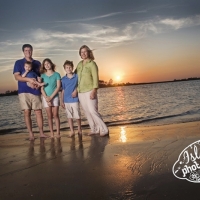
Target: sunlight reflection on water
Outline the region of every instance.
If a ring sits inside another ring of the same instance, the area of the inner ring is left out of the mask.
[[[162,83],[142,85],[135,85],[123,87],[116,87],[100,88],[98,91],[98,109],[103,119],[109,126],[113,125],[124,126],[131,123],[136,124],[140,123],[145,124],[155,124],[153,125],[176,123],[200,120],[200,80],[195,81],[178,82],[166,83]],[[6,96],[4,97],[0,97],[0,130],[5,129],[16,129],[20,130],[25,128],[24,118],[23,114],[20,110],[18,96]],[[68,127],[66,114],[64,109],[60,108],[59,111],[61,124],[61,128],[65,128]],[[43,108],[44,122],[44,130],[48,130],[48,123],[45,110]],[[82,125],[89,125],[83,112],[81,108],[81,121]],[[32,112],[33,128],[37,128],[34,112]]]

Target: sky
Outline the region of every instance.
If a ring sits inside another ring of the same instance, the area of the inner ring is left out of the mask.
[[[0,0],[0,93],[10,90],[17,90],[17,83],[14,79],[13,74],[13,67],[16,60],[23,58],[22,45],[26,43],[32,44],[33,48],[33,58],[42,62],[44,58],[49,58],[57,65],[56,70],[64,77],[63,63],[67,60],[73,61],[75,68],[81,59],[78,53],[80,47],[85,44],[93,50],[96,62],[99,69],[99,76],[100,80],[108,81],[112,78],[115,83],[120,82],[129,82],[134,83],[163,81],[193,77],[200,77],[200,1],[196,0],[100,0],[75,0],[71,1],[67,0],[20,0],[16,1],[10,0]]]

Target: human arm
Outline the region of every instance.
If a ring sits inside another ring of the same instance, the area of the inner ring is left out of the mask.
[[[14,74],[15,80],[23,82],[28,82],[32,84],[34,84],[36,80],[35,78],[22,77],[20,74],[20,72],[15,72]]]
[[[61,95],[61,107],[64,108],[65,108],[64,99],[64,90],[62,90]]]
[[[44,86],[41,87],[41,92],[44,98],[47,100],[47,96],[45,91],[44,90]]]
[[[38,76],[37,79],[37,80],[40,84],[42,82],[42,78]]]
[[[49,101],[51,101],[59,91],[61,87],[61,80],[57,80],[57,86],[53,93],[52,92],[51,96],[48,97]]]
[[[72,93],[72,97],[74,98],[77,97],[78,94],[77,89],[76,87],[75,89]]]
[[[95,62],[93,62],[93,65],[91,67],[91,73],[93,81],[93,89],[90,94],[90,99],[96,99],[97,97],[97,90],[99,86],[99,81],[98,72],[98,68]]]
[[[24,76],[25,78],[28,73],[28,71],[26,71],[21,75],[24,79]]]

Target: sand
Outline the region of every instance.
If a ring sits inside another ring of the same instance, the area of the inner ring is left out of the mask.
[[[73,139],[65,137],[69,131],[62,131],[61,135],[64,136],[60,139],[42,139],[38,138],[33,142],[25,140],[29,136],[26,134],[10,134],[0,136],[0,200],[18,199],[60,199],[128,199],[160,199],[198,199],[200,185],[183,180],[177,179],[172,172],[172,167],[181,152],[185,147],[199,139],[200,133],[200,122],[191,122],[169,125],[144,127],[140,126],[128,125],[124,127],[109,127],[110,133],[110,137],[90,136],[85,136],[89,130],[84,129],[82,140],[77,136]]]

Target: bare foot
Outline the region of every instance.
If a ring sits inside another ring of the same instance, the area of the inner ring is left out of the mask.
[[[75,133],[70,133],[72,134],[69,135],[67,136],[71,138],[75,136]]]
[[[60,134],[58,134],[54,137],[58,138],[61,138]]]
[[[91,132],[87,134],[88,136],[100,134],[98,133]]]
[[[82,135],[82,130],[78,130],[78,135]]]
[[[31,137],[27,139],[30,141],[34,141],[35,139],[35,137]]]
[[[108,131],[107,133],[100,134],[101,137],[108,136],[109,135]]]
[[[50,132],[51,135],[50,138],[54,138],[54,132]]]
[[[39,138],[49,138],[50,136],[43,134],[39,136],[41,137]]]

